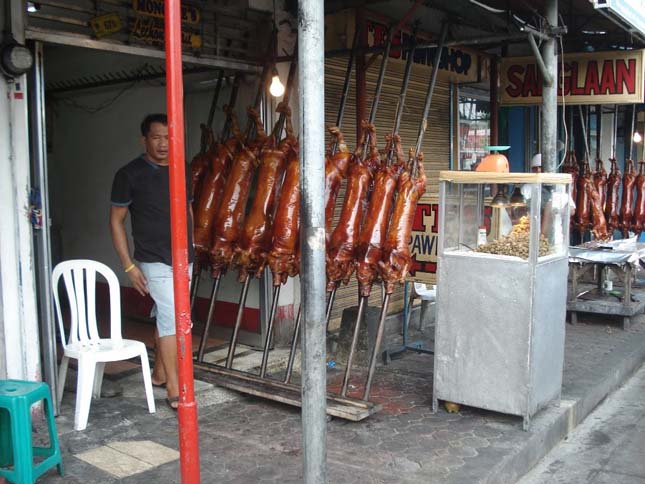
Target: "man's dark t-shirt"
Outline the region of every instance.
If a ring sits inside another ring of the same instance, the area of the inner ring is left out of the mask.
[[[140,156],[117,171],[113,182],[111,196],[112,205],[128,207],[131,215],[132,232],[135,246],[134,258],[141,262],[161,262],[172,266],[170,224],[169,167],[155,164]],[[190,214],[187,212],[188,226],[188,250],[189,262],[193,262],[193,255],[192,236],[190,228]],[[187,176],[187,211],[190,201],[190,184]]]

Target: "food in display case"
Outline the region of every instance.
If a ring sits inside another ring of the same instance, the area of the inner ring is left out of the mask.
[[[499,255],[514,256],[524,259],[528,259],[529,255],[530,231],[530,222],[527,216],[522,216],[519,221],[513,228],[510,234],[497,240],[478,246],[475,250],[479,252]],[[539,257],[545,256],[551,253],[551,247],[546,237],[542,233],[539,236]]]

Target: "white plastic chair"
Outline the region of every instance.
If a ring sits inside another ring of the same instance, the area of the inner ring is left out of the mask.
[[[424,283],[414,282],[410,297],[410,308],[412,305],[413,298],[420,298],[422,301],[419,320],[419,330],[424,330],[423,325],[426,318],[426,314],[436,302],[436,286],[432,285],[428,286]],[[434,322],[434,316],[430,321]]]
[[[74,430],[84,430],[87,425],[92,396],[100,398],[105,363],[140,357],[149,413],[155,413],[155,405],[147,350],[143,342],[121,338],[121,323],[120,287],[117,277],[109,267],[99,262],[90,260],[69,260],[58,264],[54,269],[52,275],[52,285],[55,304],[64,353],[59,370],[57,397],[59,405],[62,399],[69,360],[71,358],[78,360],[75,419]],[[100,338],[97,326],[95,292],[97,272],[107,280],[109,288],[110,318],[110,338]],[[69,336],[66,336],[61,309],[58,284],[62,275],[64,281],[69,303],[71,320]]]

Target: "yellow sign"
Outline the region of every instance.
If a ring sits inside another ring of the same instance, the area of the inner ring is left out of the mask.
[[[164,17],[164,0],[132,0],[133,9],[137,14],[163,19]],[[199,24],[201,19],[201,13],[199,8],[191,5],[181,4],[181,11],[182,23],[193,25]]]
[[[558,60],[558,102],[562,103],[563,93],[566,104],[621,104],[642,103],[644,99],[644,50],[565,54],[563,61]],[[542,103],[542,76],[534,57],[522,57],[520,58],[503,58],[500,71],[501,103],[505,105],[533,105]]]
[[[90,19],[89,23],[97,38],[102,38],[118,32],[122,29],[121,19],[117,13],[111,13]]]
[[[164,32],[165,34],[164,22],[158,19],[154,18],[138,17],[135,22],[134,26],[131,31],[131,35],[133,39],[152,45],[159,46],[163,46],[165,41]],[[184,30],[182,30],[182,44],[196,50],[202,46],[202,38],[199,34]]]

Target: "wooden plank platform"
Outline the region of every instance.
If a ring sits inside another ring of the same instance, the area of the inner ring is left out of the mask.
[[[203,376],[205,380],[226,388],[293,406],[302,407],[300,385],[288,384],[268,378],[260,378],[259,376],[240,371],[224,368],[220,366],[206,363],[195,362],[193,367],[206,373]],[[352,421],[360,421],[381,410],[382,405],[346,397],[327,392],[327,414],[336,417]]]

